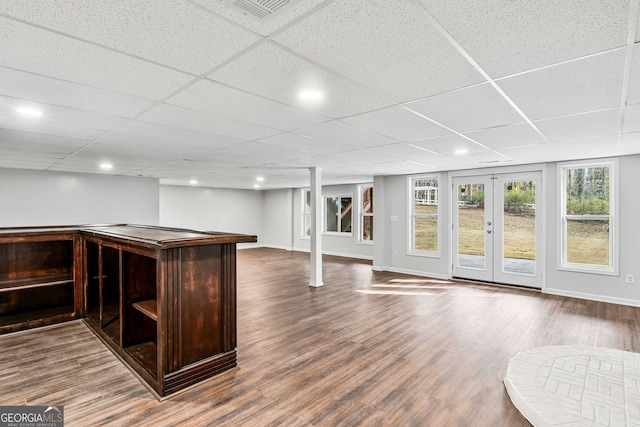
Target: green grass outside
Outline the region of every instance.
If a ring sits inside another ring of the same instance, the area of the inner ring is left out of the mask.
[[[568,225],[567,258],[568,262],[596,265],[609,265],[609,235],[605,221],[570,221]],[[504,258],[510,258],[532,260],[536,258],[535,235],[535,218],[531,216],[517,215],[505,213],[504,230]],[[459,208],[459,245],[458,250],[459,254],[484,255],[484,239],[486,232],[484,221],[484,209],[476,208]],[[435,219],[427,218],[416,219],[416,249],[436,250],[437,228],[437,223]],[[428,206],[416,205],[415,213],[437,213],[437,206]]]

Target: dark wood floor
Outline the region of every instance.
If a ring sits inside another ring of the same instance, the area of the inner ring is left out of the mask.
[[[66,426],[177,426],[528,426],[510,402],[502,383],[508,361],[519,351],[536,346],[563,344],[595,345],[640,352],[640,309],[623,306],[545,295],[528,290],[437,280],[373,271],[369,262],[325,256],[323,288],[308,288],[308,255],[271,249],[249,249],[238,252],[238,343],[239,367],[159,402],[80,321],[0,337],[0,405],[64,405]]]

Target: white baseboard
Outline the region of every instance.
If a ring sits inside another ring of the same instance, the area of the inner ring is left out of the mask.
[[[602,302],[624,305],[636,307],[640,307],[640,301],[636,300],[621,298],[612,297],[600,295],[577,292],[568,291],[564,290],[554,289],[548,287],[542,291],[545,293],[555,295],[595,301]]]
[[[278,249],[289,251],[291,251],[295,250],[288,246],[272,245],[261,245],[257,247],[263,248],[267,248]]]
[[[431,278],[445,280],[450,280],[449,276],[445,274],[434,273],[415,270],[404,269],[392,267],[384,266],[373,266],[371,270],[378,271],[387,271],[396,273],[412,275]]]

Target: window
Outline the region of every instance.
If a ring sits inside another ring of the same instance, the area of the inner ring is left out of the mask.
[[[359,187],[361,200],[360,203],[360,216],[359,227],[360,231],[359,242],[373,242],[373,187],[370,185],[364,185]]]
[[[615,206],[614,201],[614,162],[609,162],[585,164],[566,164],[561,166],[561,239],[562,243],[561,258],[561,267],[567,269],[588,270],[593,272],[616,273],[614,247]]]
[[[420,176],[418,177],[410,177],[410,197],[411,227],[410,236],[411,240],[410,253],[433,256],[439,256],[439,176]]]
[[[352,196],[335,196],[333,197],[325,197],[325,232],[346,233],[352,233],[352,215],[353,211],[352,206]]]
[[[302,238],[310,238],[311,234],[311,192],[307,189],[302,189],[302,202],[303,206],[302,211],[303,218],[302,219]]]

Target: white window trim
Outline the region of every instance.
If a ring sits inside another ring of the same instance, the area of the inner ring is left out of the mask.
[[[310,240],[310,235],[306,235],[306,195],[308,191],[310,194],[310,188],[301,188],[301,209],[302,213],[301,218],[301,240]]]
[[[440,202],[441,198],[440,196],[438,202],[437,219],[438,226],[437,233],[437,241],[438,239],[437,251],[432,251],[415,249],[414,214],[413,191],[413,179],[436,179],[438,182],[438,191],[441,192],[442,175],[438,173],[435,174],[419,174],[407,176],[407,196],[408,210],[407,233],[407,240],[408,244],[407,251],[407,255],[412,256],[435,258],[441,258],[442,238],[442,205]]]
[[[559,208],[558,223],[558,270],[615,276],[619,276],[619,258],[618,254],[619,238],[619,231],[618,227],[619,219],[619,198],[618,185],[619,175],[618,158],[612,159],[598,159],[558,163],[557,169],[559,179],[558,204]],[[588,217],[571,215],[566,215],[565,175],[564,171],[568,168],[595,167],[603,166],[610,166],[610,198],[609,215],[593,215]],[[572,263],[566,261],[566,233],[565,220],[578,218],[586,220],[609,219],[610,247],[609,246],[610,266]]]
[[[363,211],[363,192],[364,188],[374,188],[373,183],[365,183],[358,185],[358,228],[358,236],[357,243],[364,245],[373,245],[374,241],[373,239],[369,240],[363,240],[364,218],[366,216],[374,218],[375,211],[369,214],[365,214]],[[374,191],[374,201],[375,199],[375,189]]]
[[[354,223],[353,206],[354,198],[352,193],[338,193],[334,194],[322,194],[322,207],[323,229],[323,235],[330,236],[353,237]],[[351,228],[351,232],[343,232],[327,231],[326,216],[325,211],[327,198],[334,198],[332,197],[347,198],[351,198],[352,202]]]

